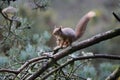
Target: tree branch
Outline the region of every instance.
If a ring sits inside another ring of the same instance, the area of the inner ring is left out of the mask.
[[[13,73],[17,75],[18,74],[28,66],[30,66],[28,65],[34,62],[38,62],[37,61],[45,59],[49,59],[49,57],[43,56],[44,57],[39,57],[31,59],[25,62],[21,67],[16,70],[4,69],[0,69],[0,72],[4,72]]]
[[[58,60],[74,52],[82,49],[93,45],[103,41],[106,40],[107,40],[120,35],[120,28],[119,28],[112,30],[99,34],[92,37],[86,40],[82,41],[78,43],[77,41],[76,44],[71,45],[73,46],[70,46],[67,48],[55,54],[54,57],[55,60]]]
[[[85,40],[76,44],[74,44],[71,46],[63,50],[62,50],[54,55],[53,57],[55,61],[57,61],[62,58],[74,52],[79,50],[93,45],[103,41],[106,40],[107,40],[120,35],[120,28],[116,28],[118,29],[111,30],[97,35],[92,37],[92,38]],[[34,74],[27,78],[27,80],[35,80],[35,78],[36,78],[44,72],[50,67],[53,66],[53,62],[52,61],[54,60],[52,60],[47,63],[40,69],[34,73]],[[101,56],[101,59],[103,57],[104,58],[108,58],[106,57]],[[113,57],[109,56],[109,60],[110,59]],[[120,61],[120,58],[118,55],[119,58],[118,58]],[[90,58],[92,58],[91,56]],[[84,57],[83,59],[85,59]]]
[[[117,20],[120,22],[120,17],[114,12],[113,11],[113,15],[116,19]]]
[[[50,72],[43,76],[44,77],[40,79],[43,80],[44,80],[52,74],[57,71],[61,69],[69,64],[73,63],[74,62],[79,60],[92,59],[102,58],[103,59],[107,59],[120,60],[120,56],[116,55],[112,55],[102,54],[96,54],[92,56],[80,56],[76,58],[71,59],[66,62],[60,66],[50,71]],[[116,73],[119,75],[120,75],[120,68],[118,69],[116,69],[118,70],[114,72],[114,77]],[[113,79],[106,79],[109,80],[117,80],[115,79],[111,78]],[[119,72],[118,73],[118,71],[119,71]],[[113,74],[112,75],[113,77]]]
[[[119,76],[120,78],[120,66],[116,69],[114,69],[116,70],[105,79],[106,80],[117,80],[118,78]]]
[[[18,71],[16,70],[4,69],[0,69],[0,72],[4,72],[13,73],[17,75],[18,73]]]

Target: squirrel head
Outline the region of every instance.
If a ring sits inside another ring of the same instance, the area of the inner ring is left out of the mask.
[[[62,31],[62,26],[58,27],[58,29],[55,25],[55,27],[52,34],[55,35],[61,35]]]

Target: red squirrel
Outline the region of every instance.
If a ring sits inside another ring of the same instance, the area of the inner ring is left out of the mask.
[[[76,29],[74,30],[71,28],[66,27],[68,28],[62,28],[62,26],[59,27],[54,29],[53,32],[53,34],[56,38],[57,47],[69,47],[67,46],[71,45],[71,43],[75,41],[81,37],[84,33],[87,25],[90,19],[94,17],[95,15],[96,17],[96,13],[93,11],[91,11],[89,12],[82,17],[76,26]]]

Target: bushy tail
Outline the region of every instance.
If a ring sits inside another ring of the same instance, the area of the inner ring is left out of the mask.
[[[95,16],[96,16],[96,13],[93,11],[91,11],[89,12],[82,17],[76,26],[76,31],[75,29],[76,35],[76,39],[80,38],[84,33],[86,29],[87,23],[88,25],[89,20]]]

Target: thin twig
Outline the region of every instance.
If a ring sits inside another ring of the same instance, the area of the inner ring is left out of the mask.
[[[43,56],[44,57],[39,57],[31,59],[25,62],[21,67],[16,70],[6,69],[0,69],[0,72],[4,72],[13,73],[17,75],[18,74],[28,66],[30,66],[28,65],[34,62],[38,62],[37,61],[45,59],[49,59],[49,57]]]
[[[117,20],[120,22],[120,17],[114,12],[113,11],[113,15],[116,19]]]

